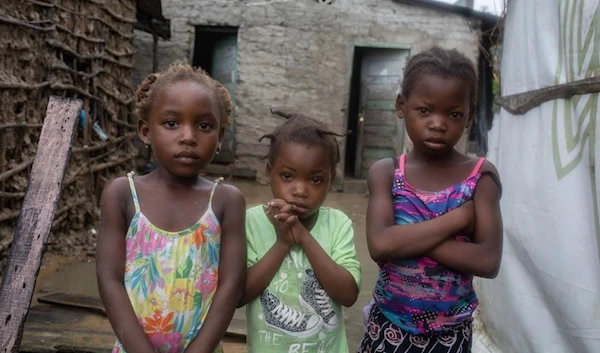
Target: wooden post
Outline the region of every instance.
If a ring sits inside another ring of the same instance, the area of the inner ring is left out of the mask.
[[[0,353],[18,353],[20,345],[24,322],[30,306],[34,288],[41,262],[41,258],[58,204],[59,199],[82,104],[80,100],[52,96],[49,101],[46,114],[30,176],[29,182],[14,235],[13,242],[0,289]]]
[[[153,36],[153,61],[152,72],[155,73],[158,71],[158,36],[155,32],[154,29],[152,34]]]

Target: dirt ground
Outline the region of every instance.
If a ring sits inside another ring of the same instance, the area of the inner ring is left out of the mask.
[[[359,258],[362,265],[363,281],[358,301],[354,306],[345,310],[345,319],[348,339],[351,353],[357,347],[362,337],[362,329],[363,319],[362,308],[370,300],[372,289],[377,277],[377,267],[369,256],[366,243],[365,230],[365,215],[367,200],[366,195],[343,193],[330,193],[325,205],[343,210],[354,221],[355,241]],[[95,273],[95,264],[92,260],[84,264],[71,259],[48,255],[44,257],[43,266],[39,276],[32,304],[36,304],[39,297],[52,293],[60,292],[98,297],[98,291]],[[243,181],[232,183],[242,191],[246,198],[248,207],[259,204],[263,204],[271,199],[270,189],[265,186],[260,186],[253,182]],[[106,347],[107,350],[111,348],[114,338],[110,337],[110,326],[107,326],[107,322],[104,318],[98,325],[102,335],[95,344],[97,348]],[[24,342],[37,340],[38,331],[42,331],[44,327],[34,327],[30,325],[31,329],[25,331]],[[232,353],[245,352],[243,346],[235,342],[226,345],[226,352]],[[237,310],[235,317],[237,321],[244,320],[245,308]],[[82,325],[75,320],[72,320],[73,325]]]

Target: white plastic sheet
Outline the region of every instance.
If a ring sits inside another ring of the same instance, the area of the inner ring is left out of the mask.
[[[580,96],[547,102],[523,115],[514,116],[503,109],[495,120],[490,139],[490,160],[498,167],[505,190],[501,203],[505,230],[503,261],[499,276],[493,280],[477,280],[476,284],[481,304],[479,328],[473,352],[532,353],[600,353],[600,236],[598,207],[600,184],[595,166],[599,165],[598,122],[599,106],[598,93]],[[600,75],[600,0],[514,0],[509,2],[502,59],[502,95],[510,95]]]

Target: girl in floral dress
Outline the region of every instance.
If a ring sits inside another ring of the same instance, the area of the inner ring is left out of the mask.
[[[186,352],[202,353],[222,352],[220,341],[227,328],[244,287],[246,269],[245,202],[240,192],[234,187],[211,182],[201,177],[200,172],[220,150],[232,106],[231,99],[226,89],[202,70],[176,63],[164,72],[148,76],[137,91],[138,132],[141,139],[153,152],[158,167],[149,174],[134,178],[133,174],[113,180],[104,187],[101,204],[101,222],[97,245],[97,272],[100,294],[117,338],[113,353],[175,353]]]

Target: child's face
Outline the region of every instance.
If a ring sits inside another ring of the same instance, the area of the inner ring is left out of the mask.
[[[141,121],[139,125],[140,135],[143,141],[151,143],[153,151],[159,165],[163,167],[176,176],[185,177],[197,176],[204,167],[212,161],[217,147],[223,137],[223,130],[220,125],[219,118],[215,114],[215,102],[207,89],[202,85],[192,81],[180,81],[171,84],[163,88],[155,97],[148,122]]]
[[[310,147],[296,143],[284,143],[280,148],[273,165],[267,165],[267,174],[273,195],[276,199],[282,199],[289,203],[294,204],[299,211],[298,215],[301,220],[306,220],[315,215],[324,202],[330,187],[333,176],[329,159],[329,153],[321,146]]]
[[[454,147],[459,141],[463,133],[472,121],[472,115],[470,111],[470,97],[469,86],[465,80],[457,78],[446,78],[434,75],[425,75],[415,82],[407,99],[399,96],[397,100],[397,115],[405,118],[407,133],[414,145],[414,149],[429,155],[438,156],[452,152]]]

